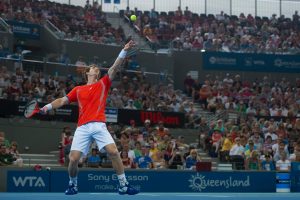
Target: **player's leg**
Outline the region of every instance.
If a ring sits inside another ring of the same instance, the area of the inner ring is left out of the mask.
[[[120,154],[115,144],[116,143],[110,143],[112,144],[108,144],[104,147],[110,158],[112,162],[113,167],[115,170],[117,175],[125,174],[124,173],[124,167],[122,161],[120,157]]]
[[[77,185],[78,165],[80,159],[82,155],[83,154],[87,154],[91,137],[91,132],[90,134],[88,130],[89,130],[87,125],[82,125],[84,126],[81,126],[76,129],[72,143],[71,150],[69,157],[69,164],[68,168],[69,178],[69,185],[66,191],[65,192],[66,195],[70,195],[77,194],[78,190]]]
[[[99,149],[105,148],[106,152],[107,152],[112,162],[113,167],[115,170],[118,177],[119,183],[119,194],[126,194],[133,195],[138,193],[139,191],[130,186],[126,179],[126,177],[124,171],[124,167],[122,161],[120,157],[120,154],[111,135],[108,131],[106,126],[105,123],[100,123],[98,122],[94,124],[96,126],[94,127],[95,133],[92,135],[95,140]]]
[[[112,162],[113,168],[115,169],[119,182],[119,186],[118,190],[119,194],[125,194],[134,195],[140,192],[131,186],[130,185],[127,180],[124,171],[124,167],[122,161],[120,157],[120,154],[114,142],[113,144],[108,144],[105,146],[105,150],[106,150]]]
[[[70,153],[69,158],[69,164],[68,169],[69,177],[73,178],[76,177],[77,177],[78,171],[78,164],[82,153],[81,152],[76,150],[72,150]],[[76,186],[77,184],[77,179],[76,181]]]

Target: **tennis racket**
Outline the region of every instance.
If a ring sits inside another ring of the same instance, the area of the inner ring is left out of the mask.
[[[29,102],[25,107],[24,111],[24,115],[26,118],[30,118],[36,114],[41,112],[40,111],[40,110],[37,100],[33,100]]]

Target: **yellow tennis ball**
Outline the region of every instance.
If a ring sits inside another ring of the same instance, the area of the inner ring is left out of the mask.
[[[137,18],[136,15],[131,15],[130,17],[131,21],[136,21]]]

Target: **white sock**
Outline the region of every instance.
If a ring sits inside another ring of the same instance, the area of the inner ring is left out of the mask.
[[[69,179],[69,185],[74,184],[76,187],[77,185],[77,176],[75,177],[69,177],[70,181]]]
[[[117,175],[119,182],[121,186],[126,186],[124,185],[128,184],[125,174],[123,173],[124,174]]]

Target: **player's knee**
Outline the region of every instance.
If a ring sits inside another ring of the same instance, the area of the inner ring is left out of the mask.
[[[117,151],[119,150],[117,150],[109,152],[109,156],[112,160],[115,159],[119,158],[120,156],[119,152]]]
[[[80,157],[79,159],[78,156],[70,154],[69,156],[69,160],[71,163],[75,163],[79,161]]]

